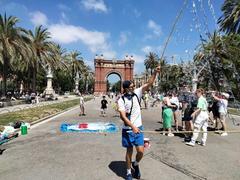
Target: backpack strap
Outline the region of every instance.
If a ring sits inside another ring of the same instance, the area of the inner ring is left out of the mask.
[[[133,93],[133,96],[136,96],[139,103],[140,108],[141,106],[141,99],[138,99],[140,98],[136,95],[138,94]]]
[[[138,97],[134,92],[132,95],[131,101],[131,105],[130,112],[126,114],[128,115],[127,116],[130,120],[131,113],[132,113],[133,103],[133,97],[136,96],[140,107],[141,107],[141,102]],[[125,99],[123,94],[122,98],[125,105]]]

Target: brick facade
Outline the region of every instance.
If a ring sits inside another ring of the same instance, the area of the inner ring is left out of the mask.
[[[94,58],[95,72],[95,83],[94,94],[98,95],[107,93],[107,79],[109,75],[114,73],[115,74],[119,75],[121,81],[128,80],[133,80],[133,75],[134,61],[131,56],[131,58],[127,58],[124,60],[106,60],[102,57],[104,56],[98,56]]]

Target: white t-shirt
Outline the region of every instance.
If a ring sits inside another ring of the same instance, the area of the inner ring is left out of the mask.
[[[80,100],[80,105],[84,105],[84,99],[81,95]]]
[[[180,105],[179,102],[178,97],[173,97],[171,98],[170,99],[170,103],[177,105],[178,109]]]
[[[132,111],[130,116],[130,120],[133,125],[137,127],[143,126],[142,125],[141,112],[141,108],[139,104],[138,99],[140,100],[142,96],[142,87],[135,89],[134,92],[138,97],[138,98],[135,96],[133,96],[132,100],[128,100],[126,97],[124,97],[125,103],[124,102],[122,98],[122,96],[118,101],[118,106],[120,111],[125,111],[126,113],[130,113],[132,107]],[[126,129],[130,129],[130,127],[123,125],[123,128]],[[132,102],[133,100],[133,106],[132,106]]]
[[[228,102],[226,99],[220,99],[219,104],[219,113],[227,114],[227,110]]]

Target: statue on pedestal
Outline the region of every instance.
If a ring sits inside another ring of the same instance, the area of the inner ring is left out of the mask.
[[[55,93],[52,86],[52,80],[53,76],[52,71],[50,66],[48,66],[47,71],[47,77],[46,75],[47,79],[47,86],[44,92],[46,98],[54,98]]]

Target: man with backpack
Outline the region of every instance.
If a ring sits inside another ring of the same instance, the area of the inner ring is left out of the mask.
[[[148,82],[139,88],[135,89],[133,88],[135,87],[133,82],[128,80],[124,81],[122,85],[123,87],[123,95],[118,101],[118,108],[120,116],[124,123],[122,130],[122,146],[126,148],[126,157],[127,173],[126,180],[132,180],[131,167],[133,168],[134,172],[133,177],[139,179],[140,179],[141,175],[139,167],[139,163],[143,156],[144,150],[144,139],[142,122],[141,113],[140,100],[142,97],[144,92],[150,88],[153,84],[155,80],[157,75],[160,71],[160,66],[158,66],[151,77]],[[137,153],[135,162],[132,163],[133,146],[135,146]]]

